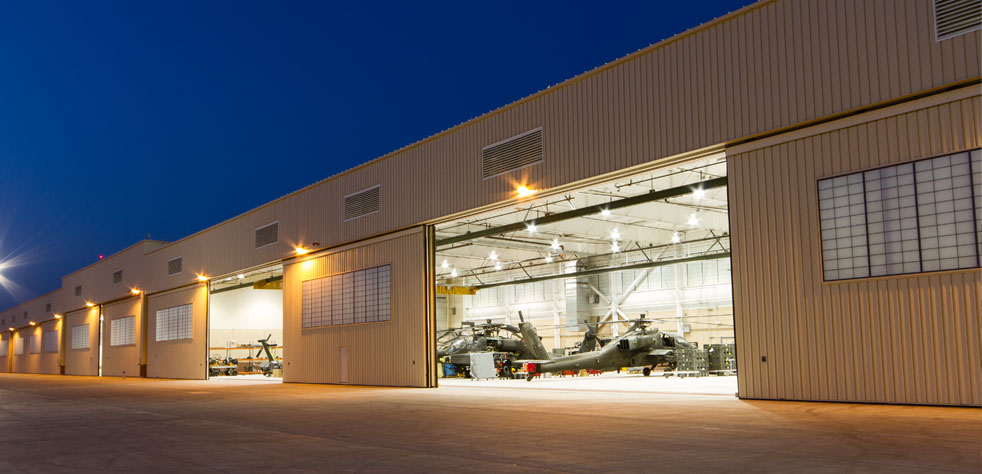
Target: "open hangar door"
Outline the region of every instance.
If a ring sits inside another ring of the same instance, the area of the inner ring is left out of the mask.
[[[208,334],[208,377],[217,380],[253,380],[257,379],[282,381],[283,345],[283,266],[278,264],[214,279],[210,283]]]
[[[442,385],[523,384],[528,387],[697,390],[733,394],[736,390],[736,376],[725,155],[720,153],[524,200],[499,209],[436,224],[435,268],[438,371]]]

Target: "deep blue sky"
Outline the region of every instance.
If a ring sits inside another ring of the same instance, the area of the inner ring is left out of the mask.
[[[61,276],[148,237],[173,241],[350,167],[440,131],[745,5],[751,0],[720,0],[696,2],[473,2],[373,4],[367,3],[211,1],[165,2],[8,2],[0,15],[0,259],[15,259],[0,271],[0,310],[58,288]]]

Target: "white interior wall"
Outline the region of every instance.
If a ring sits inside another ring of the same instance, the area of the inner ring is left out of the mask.
[[[226,347],[230,341],[243,344],[252,344],[272,333],[271,343],[282,344],[283,308],[282,290],[257,290],[249,287],[210,295],[210,319],[209,323],[210,339],[210,347]]]
[[[685,337],[700,344],[709,343],[732,342],[732,292],[729,259],[712,260],[651,268],[649,273],[619,307],[631,319],[647,312],[649,318],[663,319],[654,325],[667,332],[677,332],[676,324],[670,321],[676,311],[676,297],[680,300],[686,326]],[[541,282],[497,287],[462,297],[464,321],[482,322],[488,319],[498,323],[514,324],[518,322],[518,310],[522,311],[526,319],[534,322],[548,349],[578,341],[583,329],[565,325],[565,279],[556,279]],[[591,283],[606,296],[619,299],[642,270],[627,270],[592,276]],[[602,317],[611,306],[600,299],[600,303],[590,304],[591,316]],[[559,342],[555,329],[559,325]]]

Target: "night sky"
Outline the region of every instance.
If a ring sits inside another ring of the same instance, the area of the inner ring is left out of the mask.
[[[148,237],[174,241],[309,184],[433,134],[746,5],[750,0],[693,2],[462,2],[420,5],[412,2],[390,5],[365,3],[212,1],[166,2],[6,2],[0,13],[0,310],[58,288],[64,275]]]

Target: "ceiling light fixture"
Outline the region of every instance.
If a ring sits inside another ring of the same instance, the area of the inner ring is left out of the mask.
[[[536,225],[533,223],[528,223],[527,226],[527,230],[530,234],[534,234],[536,231]]]
[[[551,248],[554,250],[558,251],[561,247],[558,238],[554,238],[551,244]]]
[[[447,260],[445,258],[442,262],[441,267],[444,269],[449,269],[449,264]]]
[[[496,271],[500,271],[502,268],[502,267],[500,263],[496,263],[494,267],[494,268]]]
[[[677,232],[673,232],[673,234],[671,238],[671,242],[674,243],[679,243],[681,240],[679,233],[676,231]]]
[[[614,254],[615,253],[619,252],[620,250],[619,244],[615,241],[613,243],[612,241],[611,250]]]
[[[492,261],[496,261],[498,258],[498,256],[495,251],[492,250],[489,255],[489,259]]]
[[[452,269],[450,274],[451,278],[456,278],[458,275],[458,273],[456,269]]]
[[[693,198],[697,200],[699,200],[705,197],[706,193],[706,191],[702,188],[695,188],[693,192]]]
[[[545,258],[545,262],[547,263],[551,263],[553,262],[553,258],[551,255],[547,255]]]
[[[608,217],[611,215],[611,211],[610,210],[605,208],[601,210],[601,216],[604,217]]]
[[[620,238],[619,230],[616,228],[614,228],[611,232],[611,239],[615,240],[619,240]]]
[[[697,226],[699,222],[699,220],[695,213],[691,214],[688,219],[688,224],[693,227]]]
[[[245,277],[245,275],[243,274],[238,274],[237,277],[239,279],[244,279]]]

